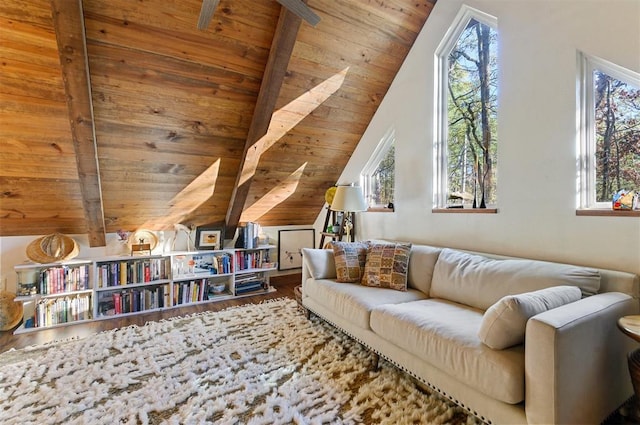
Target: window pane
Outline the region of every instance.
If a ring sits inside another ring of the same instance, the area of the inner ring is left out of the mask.
[[[640,91],[638,87],[634,87],[616,79],[596,69],[593,75],[594,88],[595,118],[596,194],[596,202],[611,202],[614,193],[622,189],[633,190],[640,190]]]
[[[393,203],[394,195],[395,154],[394,144],[392,144],[384,158],[371,176],[371,203],[375,205],[381,205],[386,206],[390,203]]]
[[[447,106],[448,112],[447,169],[448,193],[449,199],[463,200],[464,204],[470,205],[476,200],[479,207],[482,201],[486,204],[496,204],[497,134],[497,32],[487,25],[471,19],[448,56]]]

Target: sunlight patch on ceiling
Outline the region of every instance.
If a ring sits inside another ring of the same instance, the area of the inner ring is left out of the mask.
[[[248,208],[244,210],[239,221],[255,221],[257,220],[276,206],[283,202],[293,194],[296,190],[303,174],[303,172],[308,163],[306,162],[290,175],[286,179],[271,190],[261,198]]]
[[[201,205],[209,200],[213,194],[219,173],[221,159],[217,159],[216,161],[190,183],[170,201],[167,216],[153,220],[153,222],[146,222],[140,227],[143,229],[152,226],[156,228],[164,228],[172,226],[177,223],[181,223],[185,217]]]
[[[243,184],[254,175],[261,155],[271,147],[306,117],[338,90],[342,85],[350,67],[347,67],[290,102],[286,105],[273,113],[267,133],[252,146],[248,150],[244,163],[239,185]]]

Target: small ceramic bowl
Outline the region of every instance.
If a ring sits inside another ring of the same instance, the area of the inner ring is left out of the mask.
[[[214,284],[212,287],[212,291],[215,293],[221,293],[226,289],[226,285],[224,284]]]

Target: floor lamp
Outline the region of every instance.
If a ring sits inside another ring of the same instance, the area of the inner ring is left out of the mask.
[[[351,227],[355,226],[355,212],[366,211],[367,207],[361,188],[358,186],[338,186],[336,190],[335,195],[331,204],[330,209],[334,211],[344,212],[344,220],[343,226],[345,226],[347,231],[347,241],[352,241]]]

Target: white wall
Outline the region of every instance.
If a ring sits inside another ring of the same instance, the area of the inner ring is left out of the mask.
[[[433,214],[433,145],[434,51],[464,2],[460,0],[439,0],[340,179],[340,183],[358,182],[360,172],[376,145],[390,126],[396,128],[396,178],[395,213],[359,213],[357,231],[358,239],[381,238],[434,244],[489,252],[617,269],[640,274],[640,217],[576,217],[576,98],[577,50],[600,57],[640,73],[640,0],[469,0],[465,4],[498,17],[500,74],[498,130],[498,214]],[[323,214],[315,224],[318,229]]]

